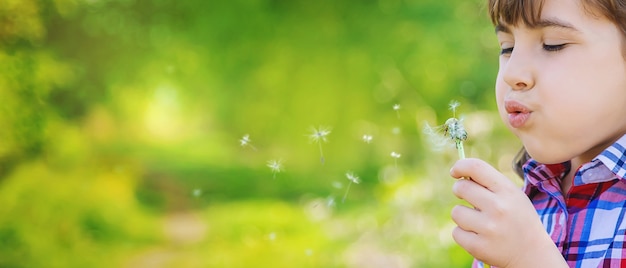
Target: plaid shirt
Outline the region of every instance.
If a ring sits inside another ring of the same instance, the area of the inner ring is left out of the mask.
[[[560,183],[563,176],[569,172],[571,163],[545,165],[532,160],[524,165],[525,180],[523,189],[534,205],[539,216],[548,233],[559,249],[570,267],[626,267],[626,162],[626,134],[591,161],[581,166],[575,174],[572,186],[565,197],[561,192]],[[474,262],[474,267],[482,267],[482,263]]]

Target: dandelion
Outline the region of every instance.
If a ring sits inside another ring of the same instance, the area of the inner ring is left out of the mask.
[[[319,128],[312,127],[311,129],[311,133],[309,136],[311,140],[312,141],[318,143],[320,152],[320,160],[322,165],[323,165],[325,161],[322,148],[322,142],[327,142],[327,137],[331,132],[332,131],[328,128],[320,126]]]
[[[445,125],[445,131],[453,141],[455,141],[456,146],[460,159],[465,159],[465,154],[463,145],[463,141],[467,139],[467,133],[464,128],[461,120],[456,118],[456,110],[460,105],[459,101],[454,100],[449,103],[449,108],[453,113],[453,117],[446,120]]]
[[[393,110],[395,110],[397,114],[397,117],[400,118],[400,116],[399,111],[401,107],[400,104],[394,104],[393,106]]]
[[[459,159],[465,159],[465,154],[464,150],[463,141],[467,139],[467,133],[464,128],[461,120],[453,117],[448,119],[445,123],[445,131],[450,138],[454,141],[459,155]]]
[[[429,139],[429,142],[434,145],[435,148],[442,147],[446,144],[448,144],[449,140],[454,141],[460,159],[464,159],[465,155],[463,143],[467,138],[467,133],[463,125],[463,120],[456,117],[456,111],[460,104],[458,101],[451,101],[449,105],[449,109],[453,112],[453,117],[447,119],[443,126],[437,127],[431,127],[427,122],[424,128],[424,132]],[[437,133],[440,129],[443,130],[443,136],[438,135]]]
[[[244,147],[249,146],[253,149],[256,150],[256,148],[251,144],[251,140],[250,139],[249,134],[245,134],[239,141],[241,146]]]
[[[347,178],[350,182],[347,187],[346,191],[342,200],[342,204],[344,202],[347,196],[350,189],[351,183],[358,184],[360,183],[360,180],[358,176],[353,173],[349,171],[349,172],[345,173]]]
[[[273,178],[275,179],[277,173],[280,173],[283,169],[282,164],[282,160],[271,160],[267,162],[267,165],[271,170],[273,174]]]
[[[397,167],[397,158],[398,160],[401,156],[401,154],[397,153],[393,151],[392,150],[391,154],[390,154],[392,158],[394,158],[396,169]]]
[[[373,136],[365,134],[365,135],[362,136],[362,139],[364,142],[369,144],[373,140]]]

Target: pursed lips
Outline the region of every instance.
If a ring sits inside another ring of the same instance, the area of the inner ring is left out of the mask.
[[[505,109],[508,114],[508,120],[510,125],[514,128],[519,128],[525,125],[531,115],[532,111],[523,104],[517,101],[513,100],[505,100],[504,105],[505,103]]]

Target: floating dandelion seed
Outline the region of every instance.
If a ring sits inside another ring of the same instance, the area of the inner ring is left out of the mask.
[[[342,200],[342,204],[344,202],[347,196],[350,189],[351,183],[358,184],[360,183],[360,180],[358,176],[353,173],[349,171],[349,172],[345,173],[347,178],[350,182],[347,187],[346,191]]]
[[[272,232],[268,234],[268,239],[271,241],[277,240],[276,239],[277,236],[275,232]]]
[[[348,180],[352,183],[359,184],[360,182],[360,181],[359,177],[354,174],[355,173],[349,172],[345,174],[347,175],[346,176]]]
[[[249,134],[245,134],[239,141],[241,146],[244,147],[249,146],[253,149],[256,150],[256,148],[251,144],[251,140],[250,139]]]
[[[460,102],[456,101],[457,100],[452,100],[449,104],[449,111],[450,109],[453,113],[453,118],[457,117],[456,116],[456,109],[460,106]]]
[[[192,195],[196,198],[200,197],[202,194],[202,190],[198,188],[197,188],[192,191]]]
[[[394,104],[393,106],[393,110],[395,110],[397,114],[397,117],[400,118],[400,116],[399,111],[401,107],[400,104]]]
[[[401,156],[401,154],[397,153],[392,151],[391,154],[390,154],[393,159],[394,157],[395,164],[396,169],[397,167],[397,158],[398,160]]]
[[[392,134],[396,135],[400,134],[401,130],[399,127],[394,127],[394,129],[393,127],[391,131],[392,133]]]
[[[246,135],[244,135],[242,139],[239,140],[242,147],[248,145],[250,141],[249,136],[247,133]]]
[[[326,206],[330,208],[330,207],[334,207],[335,205],[335,197],[333,196],[329,196],[328,198],[327,196],[326,202]]]
[[[271,160],[267,162],[267,165],[271,170],[273,174],[273,178],[275,179],[277,173],[280,173],[283,169],[282,164],[282,160]]]
[[[318,143],[320,152],[320,160],[322,165],[323,165],[325,161],[322,149],[322,142],[327,142],[327,138],[326,138],[331,132],[332,131],[328,128],[320,126],[319,128],[311,127],[311,133],[309,136],[311,140],[312,141]]]
[[[369,135],[365,134],[367,135],[363,135],[362,140],[367,143],[369,144],[369,142],[370,144],[373,138],[373,136]]]

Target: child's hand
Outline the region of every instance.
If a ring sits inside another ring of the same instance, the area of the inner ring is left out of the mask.
[[[526,195],[513,182],[487,163],[478,159],[463,159],[454,164],[450,172],[451,176],[455,178],[472,178],[470,179],[460,179],[454,184],[453,191],[456,196],[469,202],[474,208],[458,205],[452,211],[452,219],[457,225],[452,234],[456,242],[476,258],[488,264],[500,267],[568,267],[553,241],[546,232],[532,204]]]

